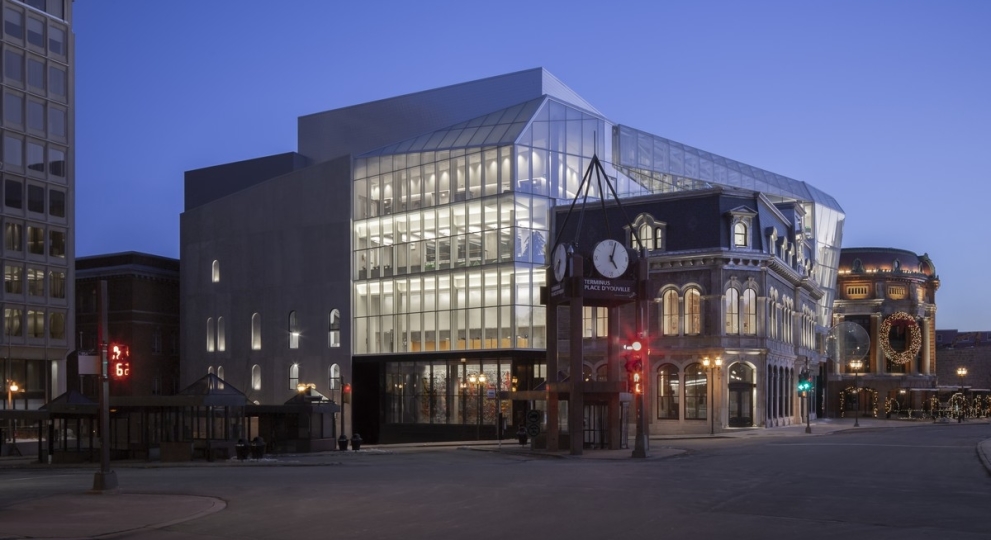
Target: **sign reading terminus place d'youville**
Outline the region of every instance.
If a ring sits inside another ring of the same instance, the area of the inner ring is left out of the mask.
[[[581,296],[587,298],[614,300],[631,299],[636,297],[636,281],[623,281],[603,279],[578,279],[576,284]],[[556,297],[567,294],[566,289],[575,290],[562,283],[558,283],[551,287],[551,296]]]

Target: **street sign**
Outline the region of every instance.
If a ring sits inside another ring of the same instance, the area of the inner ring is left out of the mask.
[[[527,424],[534,423],[539,424],[541,420],[542,415],[540,410],[532,409],[527,412],[526,418]]]
[[[536,437],[540,434],[540,430],[539,425],[533,424],[528,424],[526,431],[528,436],[532,438]]]

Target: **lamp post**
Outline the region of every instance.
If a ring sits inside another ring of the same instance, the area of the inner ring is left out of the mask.
[[[483,416],[482,413],[482,391],[485,386],[486,378],[484,373],[473,373],[469,375],[469,384],[476,389],[477,395],[477,408],[476,412],[477,416],[476,440],[480,440],[480,430]]]
[[[956,372],[960,379],[960,388],[961,400],[962,404],[958,415],[958,423],[962,422],[964,415],[964,406],[966,405],[964,381],[967,374],[967,369],[961,366],[957,368]]]
[[[858,359],[849,361],[850,368],[854,370],[855,378],[855,394],[857,397],[857,409],[854,414],[855,418],[855,422],[854,427],[859,427],[859,411],[860,407],[859,394],[859,371],[863,366],[863,361]]]
[[[715,375],[722,364],[722,359],[718,356],[712,361],[710,361],[709,357],[705,356],[702,363],[706,371],[711,374],[712,383],[706,387],[712,386],[710,387],[707,392],[710,403],[708,413],[710,417],[710,435],[714,435],[714,401]]]
[[[13,400],[13,393],[19,391],[19,386],[15,381],[9,380],[7,382],[7,392],[8,408],[13,410],[15,408]]]

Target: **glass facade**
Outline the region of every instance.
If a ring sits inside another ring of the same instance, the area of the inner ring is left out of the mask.
[[[632,182],[617,181],[620,196],[702,189],[716,185],[727,186],[762,192],[773,202],[803,201],[806,213],[803,231],[811,238],[816,260],[813,275],[826,294],[819,300],[818,324],[823,327],[832,326],[831,318],[843,224],[845,216],[837,200],[811,185],[673,141],[624,126],[613,126],[614,143],[616,150],[613,154],[615,171],[618,177],[627,176]]]
[[[539,298],[550,239],[550,212],[557,199],[572,199],[596,147],[605,147],[604,120],[547,98],[533,101],[369,154],[355,161],[353,255],[355,303],[354,340],[355,354],[367,354],[546,348],[545,309]],[[386,152],[417,149],[392,155]]]
[[[623,126],[611,124],[596,114],[544,97],[376,150],[356,159],[354,171],[353,273],[355,318],[353,327],[355,355],[509,349],[545,349],[545,311],[539,300],[550,237],[550,211],[554,205],[573,201],[591,157],[598,153],[620,197],[692,190],[724,185],[762,191],[773,199],[806,201],[807,227],[817,251],[816,276],[828,293],[820,303],[819,324],[829,326],[843,214],[835,200],[807,184]],[[599,198],[593,185],[588,197]]]
[[[497,392],[512,388],[511,373],[512,358],[494,358],[483,360],[426,360],[403,362],[391,362],[386,365],[385,410],[385,422],[399,424],[435,424],[496,425],[501,407],[503,418],[510,418],[511,402],[490,399]]]

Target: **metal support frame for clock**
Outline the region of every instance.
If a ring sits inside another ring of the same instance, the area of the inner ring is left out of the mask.
[[[548,392],[547,401],[547,450],[557,450],[558,442],[557,416],[559,399],[566,394],[569,405],[568,424],[571,455],[581,455],[584,441],[584,393],[608,395],[610,426],[609,448],[620,448],[620,395],[629,395],[626,380],[619,375],[620,340],[617,308],[635,302],[634,334],[648,343],[642,316],[645,305],[648,274],[644,247],[638,232],[626,215],[616,191],[597,156],[593,155],[561,226],[557,228],[547,280],[550,285],[541,289],[542,303],[548,306],[547,315],[548,340],[547,355]],[[587,382],[583,380],[583,309],[585,305],[609,308],[608,381]],[[580,245],[588,196],[593,182],[597,185],[606,235],[611,233],[606,197],[611,194],[632,234],[637,249],[628,249],[623,241],[607,237],[596,243],[593,249]],[[570,380],[566,383],[557,381],[558,368],[557,307],[565,304],[569,305],[570,344],[569,349]],[[643,394],[634,396],[637,417],[634,457],[647,457],[647,437],[643,408]],[[570,242],[562,239],[575,208],[579,209],[577,226]]]

